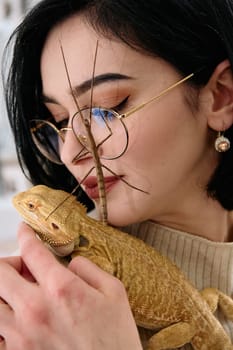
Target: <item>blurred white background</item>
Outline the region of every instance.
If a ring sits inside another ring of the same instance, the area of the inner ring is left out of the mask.
[[[2,79],[0,77],[0,228],[0,256],[7,256],[14,253],[17,248],[17,243],[16,236],[18,224],[21,220],[16,211],[11,204],[11,200],[14,194],[27,188],[28,184],[20,169],[17,161],[14,143],[10,128],[8,122],[4,103],[2,83]],[[36,4],[40,0],[0,0],[0,60],[2,60],[2,55],[6,42],[13,31],[22,19],[24,15],[30,8]]]

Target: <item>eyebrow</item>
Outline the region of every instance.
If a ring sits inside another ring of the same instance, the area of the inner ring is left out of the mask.
[[[90,90],[93,87],[106,83],[113,82],[121,80],[129,80],[133,79],[132,77],[125,75],[117,73],[106,73],[93,77],[95,78],[91,79],[85,81],[79,85],[73,87],[73,91],[74,95],[78,97],[83,94]],[[47,96],[43,94],[42,99],[43,103],[51,103],[60,104],[53,97]],[[70,91],[70,94],[72,94],[72,91]]]

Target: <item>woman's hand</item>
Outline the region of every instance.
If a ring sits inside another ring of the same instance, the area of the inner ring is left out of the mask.
[[[13,350],[87,350],[91,349],[132,350],[142,349],[134,320],[130,309],[125,290],[121,282],[105,272],[83,257],[74,258],[68,268],[63,267],[35,236],[30,228],[22,223],[19,233],[19,244],[21,251],[21,257],[0,260],[0,297],[6,302],[0,304],[0,333],[5,340],[0,344],[0,349]]]

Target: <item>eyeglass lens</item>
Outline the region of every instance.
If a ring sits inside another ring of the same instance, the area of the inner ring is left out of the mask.
[[[86,128],[84,124],[83,120],[88,120],[93,137],[101,158],[108,159],[114,159],[119,157],[126,151],[128,144],[128,131],[123,121],[117,112],[97,107],[93,108],[86,108],[77,113],[73,116],[71,124],[73,132],[80,144],[90,152],[92,151],[92,146],[89,142]],[[45,120],[35,119],[31,121],[31,130],[33,141],[41,153],[51,161],[60,164],[62,163],[60,156],[61,151],[67,132],[65,128],[59,130],[55,124]]]

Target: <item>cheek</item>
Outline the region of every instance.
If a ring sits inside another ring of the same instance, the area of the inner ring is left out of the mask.
[[[130,158],[136,162],[140,160],[141,164],[149,162],[150,164],[153,159],[155,159],[159,162],[163,162],[170,154],[172,149],[174,151],[179,141],[182,141],[182,131],[184,122],[179,110],[161,109],[158,108],[156,112],[152,109],[148,110],[147,114],[140,115],[135,122],[129,129],[129,141],[128,154],[132,154]],[[138,166],[140,166],[139,162]]]
[[[153,108],[148,108],[145,114],[141,113],[131,119],[130,126],[128,122],[129,136],[129,146],[124,158],[124,166],[127,167],[128,180],[148,190],[155,186],[159,188],[168,182],[171,186],[179,181],[191,171],[204,152],[203,147],[204,141],[199,137],[200,133],[198,120],[193,115],[187,106],[182,102],[181,98],[177,98],[175,103],[171,102],[161,104]]]

